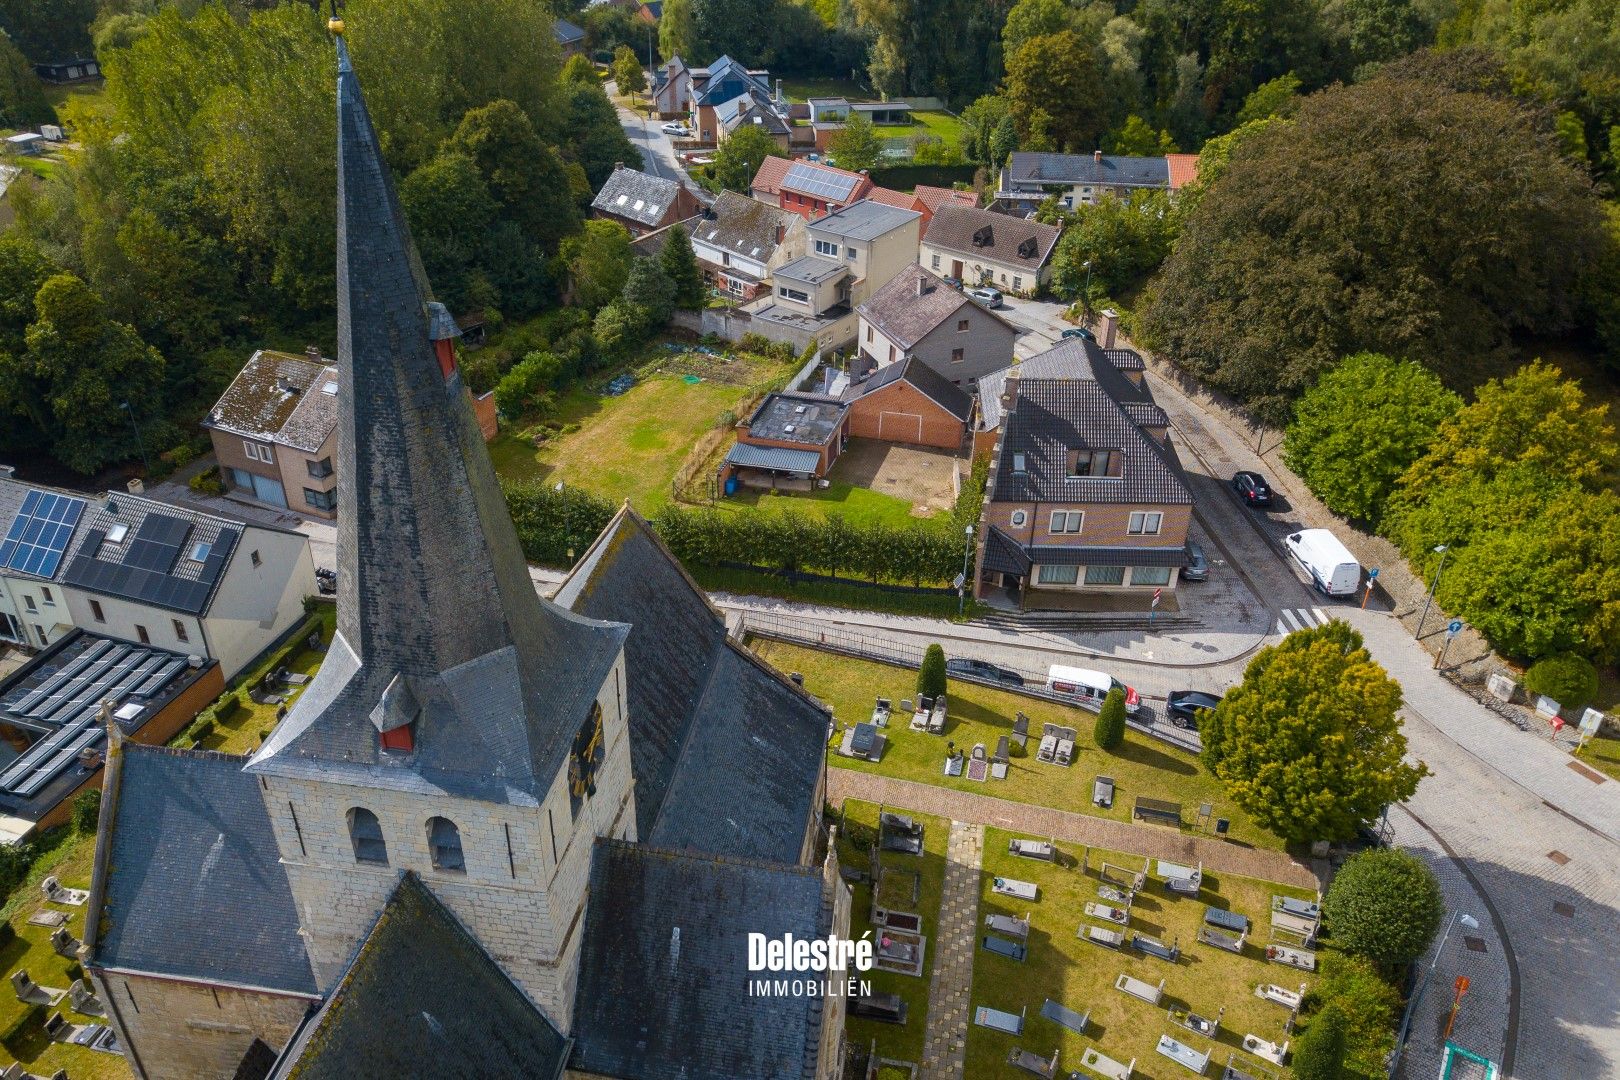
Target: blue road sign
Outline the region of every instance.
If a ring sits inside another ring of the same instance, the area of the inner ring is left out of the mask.
[[[1380,570],[1375,567],[1368,570],[1369,579],[1375,579],[1379,576]]]
[[[1454,637],[1460,632],[1463,627],[1463,621],[1454,619],[1448,625],[1447,629],[1448,637]]]

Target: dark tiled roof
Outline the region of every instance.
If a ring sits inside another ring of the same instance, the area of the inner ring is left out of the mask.
[[[882,366],[869,378],[852,386],[845,392],[844,401],[850,402],[902,381],[908,383],[959,420],[966,422],[972,411],[973,400],[969,395],[925,363],[911,356],[902,362]]]
[[[1060,235],[1060,230],[1056,227],[987,210],[945,203],[936,210],[922,242],[952,252],[1034,271],[1045,265]]]
[[[693,240],[763,263],[768,262],[777,247],[777,226],[790,226],[797,215],[774,206],[731,191],[724,191],[718,196],[709,215],[704,215],[692,224]]]
[[[1169,422],[1167,415],[1162,408],[1153,403],[1141,402],[1125,402],[1123,406],[1127,414],[1133,422],[1143,427],[1168,427]]]
[[[1118,566],[1183,566],[1187,563],[1184,547],[1121,546],[1117,547],[1095,546],[1034,545],[1023,549],[1028,559],[1038,564]]]
[[[971,318],[988,318],[1005,326],[1010,336],[1016,336],[1016,331],[994,312],[973,303],[961,292],[947,285],[938,277],[918,264],[912,262],[856,309],[860,315],[903,349],[909,350],[937,327],[967,306]]]
[[[1170,169],[1165,157],[1143,157],[1104,155],[1099,159],[1089,154],[1013,153],[1009,161],[1008,170],[1012,183],[1037,184],[1095,184],[1113,186],[1137,186],[1168,187],[1170,180]]]
[[[984,568],[999,572],[1020,575],[1028,575],[1031,567],[1031,560],[1025,549],[999,529],[991,525],[988,530],[983,561]]]
[[[193,615],[207,614],[220,581],[243,536],[242,524],[138,496],[111,493],[104,502],[89,504],[65,560],[61,582],[95,593]],[[127,529],[120,543],[109,542],[119,525]]]
[[[1105,357],[1118,369],[1122,371],[1145,370],[1145,363],[1141,355],[1132,349],[1124,348],[1109,348],[1103,350]]]
[[[669,207],[676,202],[681,187],[676,181],[651,175],[632,168],[619,166],[607,179],[593,201],[592,208],[648,226],[660,224]]]
[[[338,107],[339,242],[337,254],[339,366],[343,385],[366,390],[342,396],[339,428],[338,631],[322,669],[248,765],[256,771],[533,804],[551,784],[615,662],[628,628],[582,619],[538,598],[458,368],[442,374],[431,335],[432,315],[413,245],[343,41],[339,38]],[[409,753],[383,751],[373,714],[394,679],[402,678],[421,708]]]
[[[728,56],[722,56],[702,70],[707,72],[695,94],[697,104],[713,106],[723,103],[740,94],[752,89],[769,99],[772,90],[765,80]],[[699,71],[693,71],[694,81],[698,81]]]
[[[104,823],[98,843],[109,847],[101,911],[87,914],[99,924],[93,960],[97,966],[313,995],[315,986],[294,903],[257,779],[243,771],[243,758],[210,752],[159,748],[130,743],[124,746],[113,821]]]
[[[1019,379],[1017,400],[1003,427],[993,498],[997,501],[1053,501],[1087,503],[1191,504],[1192,500],[1178,459],[1170,447],[1162,446],[1127,416],[1107,377],[1095,378]],[[1079,449],[1118,450],[1123,452],[1122,476],[1116,477],[1067,477],[1069,452]],[[1124,378],[1103,361],[1097,365],[1097,373],[1124,383]],[[1020,454],[1026,471],[1015,471]]]
[[[328,1000],[295,1039],[274,1076],[279,1080],[394,1080],[406,1077],[515,1077],[555,1080],[566,1064],[571,1043],[507,975],[437,897],[413,873],[406,873]]]
[[[633,622],[626,648],[627,690],[638,836],[659,836],[664,844],[723,854],[796,862],[819,784],[828,714],[817,702],[741,654],[725,637],[724,622],[644,520],[625,507],[586,554],[558,593],[557,601],[588,617]]]
[[[560,18],[553,21],[554,36],[559,44],[565,45],[583,42],[585,35],[584,30],[571,22]]]
[[[1113,362],[1113,354],[1130,350],[1102,350],[1082,339],[1063,339],[1051,349],[1006,368],[981,377],[977,386],[981,427],[992,430],[1001,423],[1001,399],[1007,377],[1015,372],[1023,379],[1070,378],[1094,379],[1094,372],[1110,367],[1116,371],[1130,369]],[[1103,377],[1116,397],[1123,402],[1150,400],[1148,391],[1137,388],[1127,380],[1104,371]]]
[[[324,368],[321,376],[298,404],[282,429],[279,441],[295,449],[308,453],[316,453],[335,430],[338,417],[338,396],[342,389],[336,367],[329,366]]]
[[[254,353],[211,410],[203,424],[231,433],[267,441],[274,440],[303,401],[320,389],[319,382],[328,369],[326,365],[300,356],[260,349]]]
[[[772,135],[789,133],[789,125],[777,114],[768,97],[756,91],[751,90],[715,107],[716,120],[729,130],[742,124],[757,124]]]
[[[823,1008],[820,998],[748,995],[747,934],[755,931],[777,939],[787,933],[810,940],[827,935],[832,925],[819,871],[752,861],[681,854],[604,839],[594,851],[576,1002],[572,1067],[583,1072],[650,1080],[798,1080],[815,1076]]]

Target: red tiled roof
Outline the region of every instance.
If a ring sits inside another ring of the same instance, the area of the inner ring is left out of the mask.
[[[790,159],[772,155],[765,158],[752,180],[751,185],[752,190],[773,195],[778,195],[789,168],[795,163]]]
[[[913,195],[874,185],[866,194],[867,198],[884,204],[910,210],[917,210],[916,199]]]
[[[1171,190],[1178,190],[1196,179],[1198,154],[1174,153],[1165,155],[1169,173],[1169,186]]]
[[[942,204],[949,203],[969,207],[977,207],[977,197],[975,193],[935,186],[917,185],[914,190],[914,196],[923,206],[928,214],[932,215]]]

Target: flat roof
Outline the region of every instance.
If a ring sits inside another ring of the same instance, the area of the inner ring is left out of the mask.
[[[796,443],[819,447],[831,441],[848,408],[842,401],[817,395],[781,393],[773,393],[763,401],[749,422],[748,435],[753,438]]]
[[[873,240],[911,221],[920,219],[922,215],[916,211],[896,207],[867,199],[855,203],[809,223],[811,230],[851,239],[867,241]]]
[[[842,276],[848,273],[848,267],[840,262],[811,255],[798,258],[773,271],[773,277],[780,277],[793,281],[816,285]]]

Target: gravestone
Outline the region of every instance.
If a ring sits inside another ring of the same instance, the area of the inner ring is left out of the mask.
[[[1506,703],[1512,703],[1518,686],[1513,679],[1505,674],[1497,673],[1490,676],[1487,682],[1487,690],[1495,698]]]

